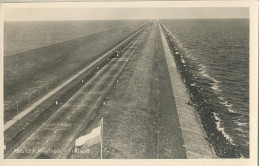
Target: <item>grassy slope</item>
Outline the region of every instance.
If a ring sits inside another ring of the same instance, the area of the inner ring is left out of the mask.
[[[93,21],[47,21],[41,22],[43,21],[15,22],[4,22],[4,55],[6,56],[13,55],[18,53],[27,51],[38,48],[74,39],[81,37],[86,36],[104,31],[113,29],[138,23],[143,22],[143,20],[134,20],[130,21],[124,20],[105,20],[107,21],[102,20],[98,21],[97,20]]]
[[[76,72],[89,63],[98,57],[109,48],[116,44],[141,26],[139,23],[134,25],[102,32],[88,36],[83,37],[44,47],[10,56],[5,57],[4,60],[5,67],[4,68],[4,79],[5,117],[5,121],[9,119],[16,114],[16,103],[20,103],[18,105],[19,110],[25,108],[28,104],[32,102],[60,83],[70,75]]]

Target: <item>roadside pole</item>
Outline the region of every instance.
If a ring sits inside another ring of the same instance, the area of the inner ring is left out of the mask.
[[[103,118],[102,116],[101,123],[101,159],[103,159]]]

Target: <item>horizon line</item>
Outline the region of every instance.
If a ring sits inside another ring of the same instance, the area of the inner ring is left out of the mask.
[[[47,21],[45,22],[56,21],[124,21],[131,20],[129,21],[134,20],[218,20],[222,19],[220,20],[227,19],[251,19],[248,17],[231,17],[223,18],[219,17],[221,18],[164,18],[158,19],[160,18],[148,19],[147,18],[141,19],[75,19],[65,20],[67,19],[61,20],[56,19],[58,20],[3,20],[3,22],[43,22]]]

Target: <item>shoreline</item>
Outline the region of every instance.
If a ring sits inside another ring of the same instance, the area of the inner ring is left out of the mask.
[[[177,68],[175,60],[173,58],[164,33],[162,31],[161,26],[160,27],[161,37],[163,44],[165,54],[172,84],[172,88],[178,113],[183,136],[186,149],[187,157],[188,159],[197,158],[217,158],[213,148],[209,144],[206,139],[207,138],[206,133],[203,128],[200,118],[198,114],[192,105],[188,105],[187,103],[190,102],[190,97],[186,88],[182,80],[179,72]]]
[[[202,124],[208,138],[207,139],[209,143],[213,146],[217,156],[221,158],[239,158],[243,157],[238,146],[233,144],[226,137],[223,132],[218,129],[217,124],[218,120],[215,118],[214,114],[217,109],[211,104],[207,103],[207,102],[200,92],[201,88],[197,86],[193,75],[188,69],[185,62],[183,62],[182,54],[185,54],[178,44],[178,43],[165,26],[165,25],[161,24],[173,57],[175,58],[176,65],[187,90],[188,90],[190,94],[191,104],[194,105],[201,119]]]

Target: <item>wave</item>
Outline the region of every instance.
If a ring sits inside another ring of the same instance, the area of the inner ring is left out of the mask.
[[[242,128],[244,127],[248,127],[249,125],[249,123],[242,120],[245,118],[241,118],[245,115],[243,114],[239,114],[241,115],[237,118],[231,121],[234,123],[238,126]]]
[[[213,112],[214,117],[216,121],[215,123],[216,123],[218,131],[220,131],[224,136],[232,145],[237,145],[233,142],[235,141],[230,137],[231,136],[227,134],[221,124],[222,124],[220,118],[219,118],[217,113]]]
[[[207,68],[204,64],[200,63],[198,65],[199,69],[197,70],[199,70],[199,74],[203,77],[206,78],[210,81],[211,81],[210,85],[212,86],[210,88],[214,90],[215,93],[219,94],[219,93],[223,91],[221,90],[219,84],[222,82],[220,81],[215,78],[211,76],[207,73]]]
[[[243,127],[248,125],[248,123],[236,122],[235,122],[238,126]]]
[[[229,112],[234,113],[238,113],[236,111],[232,109],[232,107],[233,105],[227,102],[229,101],[225,100],[225,98],[221,96],[220,96],[217,98],[221,101],[219,103],[227,107]]]
[[[201,76],[206,78],[212,82],[211,84],[210,82],[211,87],[210,88],[214,90],[214,91],[217,95],[221,95],[222,89],[221,89],[219,84],[222,82],[220,81],[215,78],[211,76],[207,73],[207,68],[203,63],[202,65],[201,63],[197,65],[200,67],[199,70],[201,72],[199,72]],[[233,105],[228,102],[224,97],[220,96],[217,98],[221,101],[219,103],[223,105],[227,108],[230,113],[235,113],[237,112],[233,109]]]
[[[242,133],[246,133],[245,132],[242,128],[237,128],[233,129],[236,130]],[[243,135],[244,137],[244,134]],[[242,136],[242,135],[241,134],[241,136]]]
[[[184,65],[185,63],[185,61],[182,55],[181,56],[181,60]]]

